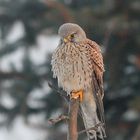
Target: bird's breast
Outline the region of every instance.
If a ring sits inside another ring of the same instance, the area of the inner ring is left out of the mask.
[[[68,92],[70,92],[73,90],[77,90],[82,89],[90,85],[91,79],[92,67],[91,69],[90,59],[87,57],[85,48],[77,44],[69,44],[64,46],[58,47],[58,48],[54,53],[52,57],[52,68],[54,76],[55,77],[57,77],[58,81],[58,85]]]

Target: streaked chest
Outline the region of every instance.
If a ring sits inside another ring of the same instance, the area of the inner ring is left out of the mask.
[[[83,46],[76,44],[70,45],[72,44],[68,44],[64,46],[61,46],[57,49],[53,55],[52,60],[52,68],[54,75],[54,77],[57,77],[59,86],[64,88],[66,91],[67,89],[69,90],[72,88],[76,90],[75,88],[79,88],[87,86],[91,80],[90,75],[91,77],[92,69],[90,59],[88,56],[86,48]]]

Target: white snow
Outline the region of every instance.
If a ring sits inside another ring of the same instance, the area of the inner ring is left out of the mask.
[[[6,42],[10,43],[14,43],[15,42],[21,38],[25,35],[24,27],[22,23],[23,22],[18,21],[17,20],[14,24],[12,29],[10,30],[8,35],[6,39]]]
[[[13,123],[13,125],[10,130],[4,127],[0,127],[0,140],[46,140],[47,136],[47,134],[46,130],[33,127],[30,127],[30,125],[26,124],[24,120],[21,116],[18,116]],[[30,58],[32,62],[36,65],[39,65],[45,62],[47,58],[47,53],[51,53],[57,46],[59,41],[59,37],[56,35],[52,36],[48,36],[41,34],[37,37],[36,41],[36,45],[31,47],[29,50]],[[13,67],[11,66],[14,66],[18,72],[22,71],[23,66],[22,63],[25,53],[25,47],[21,47],[9,55],[3,56],[0,60],[0,71],[8,72],[12,71]],[[37,101],[48,93],[46,91],[50,90],[47,83],[43,82],[45,83],[42,83],[42,89],[37,89],[31,93],[28,102],[29,105],[33,107],[41,107],[44,105]],[[17,40],[25,36],[24,26],[20,21],[16,21],[13,27],[9,32],[9,34],[6,39],[6,43],[8,44],[16,42]],[[8,82],[8,84],[5,83],[3,87],[4,94],[1,96],[0,103],[5,106],[5,107],[10,108],[14,106],[14,100],[6,93],[7,91],[6,89],[12,84]],[[29,117],[30,122],[41,125],[46,123],[44,119],[45,118],[44,114],[39,113],[38,115],[33,115]],[[5,117],[4,114],[0,114],[0,121],[4,120]]]
[[[16,69],[16,70],[20,72],[22,69],[22,65],[21,61],[23,60],[24,53],[24,49],[22,48],[20,48],[18,49],[12,53],[1,58],[0,61],[0,70],[6,72],[10,72],[12,69],[11,65],[13,65]]]
[[[28,98],[27,103],[30,107],[39,108],[43,107],[46,105],[44,103],[39,100],[40,99],[42,99],[45,95],[46,97],[46,92],[42,92],[44,91],[41,89],[36,89],[34,90],[30,93],[30,94]]]
[[[128,121],[133,121],[138,120],[140,116],[138,112],[139,111],[137,111],[133,109],[130,109],[124,113],[123,118],[124,119]]]
[[[37,65],[41,64],[45,62],[47,57],[46,57],[48,53],[50,53],[56,48],[59,41],[59,40],[58,36],[53,36],[51,37],[40,35],[37,40],[38,40],[37,42],[37,46],[33,46],[30,50],[30,58],[33,63],[33,64]],[[0,67],[1,71],[3,71],[8,72],[12,70],[11,64],[12,65],[16,68],[16,70],[20,72],[22,69],[22,62],[25,52],[24,48],[20,48],[18,49],[12,53],[1,58],[0,63]]]
[[[16,104],[14,99],[13,98],[12,99],[10,95],[5,92],[3,92],[0,98],[0,101],[1,105],[2,105],[7,108],[10,109],[12,109]]]
[[[45,129],[44,131],[41,129],[33,127],[35,128],[33,128],[28,125],[24,122],[24,119],[20,116],[18,117],[17,117],[15,122],[14,123],[13,127],[10,129],[8,129],[5,127],[0,128],[0,140],[45,140],[45,139],[47,135],[47,133]]]
[[[46,60],[47,53],[51,53],[57,46],[59,41],[59,37],[57,36],[49,36],[39,35],[37,38],[37,46],[34,46],[30,51],[30,57],[33,63],[37,65],[45,62]]]

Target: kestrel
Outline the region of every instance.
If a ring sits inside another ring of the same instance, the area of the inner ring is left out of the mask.
[[[52,60],[51,64],[52,64],[53,77],[58,79],[58,86],[63,88],[70,96],[70,97],[75,99],[80,98],[80,106],[84,124],[86,129],[87,129],[91,128],[100,123],[104,124],[105,123],[104,118],[104,113],[103,102],[102,100],[104,95],[103,88],[103,75],[104,69],[103,58],[101,52],[100,47],[96,42],[92,41],[86,37],[86,35],[84,31],[79,25],[72,23],[66,23],[62,25],[61,25],[58,31],[58,33],[60,37],[60,41],[58,46],[54,52],[52,56]],[[91,130],[87,131],[88,138],[97,140],[97,136],[98,137],[103,140],[105,136],[105,129],[103,125],[102,125],[98,127],[97,131],[93,130]]]

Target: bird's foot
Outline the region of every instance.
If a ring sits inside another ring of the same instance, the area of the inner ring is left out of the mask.
[[[84,100],[83,99],[83,90],[75,91],[74,89],[70,95],[70,99],[76,99],[80,98],[80,101]]]

